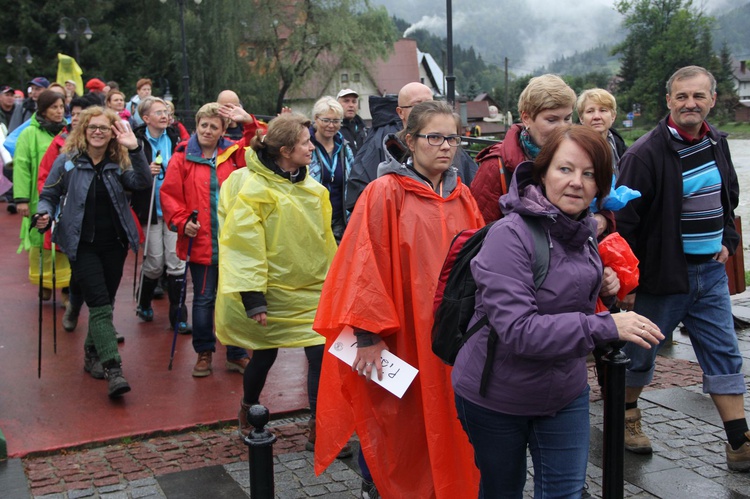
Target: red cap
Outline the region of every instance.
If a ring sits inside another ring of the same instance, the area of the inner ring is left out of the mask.
[[[106,85],[103,81],[97,78],[92,78],[86,83],[85,88],[91,91],[97,91],[99,92],[103,91]]]

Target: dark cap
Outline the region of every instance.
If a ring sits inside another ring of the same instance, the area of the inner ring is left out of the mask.
[[[0,86],[0,94],[9,93],[14,94],[15,92],[15,90],[11,87],[7,85],[2,85],[4,86]]]
[[[45,88],[48,88],[50,84],[49,80],[44,77],[36,77],[29,81],[29,85],[33,85]]]

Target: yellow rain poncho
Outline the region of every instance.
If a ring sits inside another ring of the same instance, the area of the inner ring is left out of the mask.
[[[276,174],[263,165],[254,151],[249,149],[247,155],[247,170],[234,171],[221,187],[219,214],[221,227],[219,238],[219,278],[215,313],[216,333],[222,344],[257,350],[281,347],[302,347],[323,344],[326,339],[311,330],[324,280],[336,250],[336,245],[331,229],[331,208],[327,189],[311,178],[294,183]],[[263,292],[267,302],[267,327],[247,317],[240,296],[241,291]]]

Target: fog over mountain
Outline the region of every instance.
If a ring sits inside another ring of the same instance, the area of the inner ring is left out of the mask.
[[[471,45],[487,61],[501,65],[504,57],[509,57],[511,71],[518,73],[528,73],[562,56],[569,56],[578,51],[584,51],[603,43],[609,44],[622,40],[625,34],[621,28],[623,17],[614,9],[614,0],[455,0],[452,2],[454,42],[466,48]],[[439,36],[446,36],[446,2],[431,0],[371,0],[374,5],[384,5],[390,14],[410,22]],[[739,0],[696,0],[693,5],[700,6],[708,14],[720,13],[738,5]],[[432,54],[438,59],[441,54]]]

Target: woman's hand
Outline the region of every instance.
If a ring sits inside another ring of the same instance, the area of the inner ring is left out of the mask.
[[[30,215],[29,204],[27,203],[17,203],[16,206],[17,211],[21,216],[25,217],[29,217]]]
[[[44,214],[40,214],[36,219],[35,227],[41,232],[45,230],[50,222],[50,218],[49,214],[45,213]]]
[[[251,316],[251,319],[255,320],[257,322],[262,326],[267,326],[267,314],[266,312],[262,312]]]
[[[252,116],[248,113],[240,106],[234,104],[228,103],[220,107],[219,112],[220,116],[234,122],[241,123],[252,120]]]
[[[608,297],[616,295],[620,288],[620,282],[618,277],[616,273],[612,268],[608,267],[604,267],[603,272],[602,283],[599,295],[602,297]]]
[[[597,237],[601,236],[608,227],[608,223],[607,218],[602,215],[596,212],[593,216],[597,223]]]
[[[665,338],[657,326],[647,318],[633,312],[622,312],[624,313],[611,314],[617,328],[619,339],[624,341],[628,341],[647,349],[651,349],[651,344],[658,345],[659,341]]]
[[[200,222],[193,222],[189,220],[186,224],[184,230],[185,235],[192,238],[196,236],[201,227]]]
[[[152,176],[155,176],[161,173],[161,167],[163,166],[154,162],[151,162],[149,166]]]
[[[627,295],[626,295],[624,299],[620,301],[618,300],[616,304],[621,310],[630,311],[634,310],[634,305],[636,294],[632,293]]]
[[[385,342],[381,341],[374,345],[367,347],[357,348],[357,353],[351,368],[357,372],[368,380],[372,379],[373,369],[377,372],[378,380],[382,380],[382,373],[381,352],[384,350],[389,350]]]
[[[130,151],[136,150],[138,147],[138,142],[130,126],[126,121],[118,120],[113,124],[112,129],[116,139],[120,145],[124,146]]]

